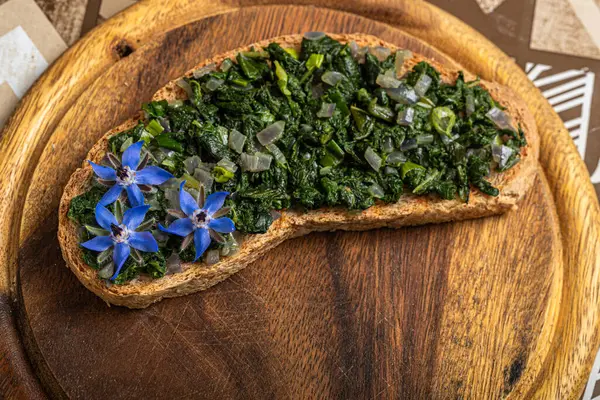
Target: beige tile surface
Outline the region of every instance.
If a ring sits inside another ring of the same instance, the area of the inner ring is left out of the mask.
[[[600,8],[598,0],[537,0],[535,10],[530,44],[532,49],[541,50],[576,56],[600,59],[600,19],[596,20],[600,14]]]
[[[135,4],[135,0],[103,0],[100,9],[99,13],[102,18],[107,19],[111,17],[115,14],[132,5]]]
[[[5,83],[0,84],[0,129],[8,119],[18,101],[18,99],[6,81]]]

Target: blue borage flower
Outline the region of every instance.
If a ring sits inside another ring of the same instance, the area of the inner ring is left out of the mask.
[[[168,210],[169,214],[180,217],[166,228],[159,224],[159,229],[167,233],[177,235],[185,238],[181,246],[182,250],[186,248],[193,239],[196,253],[194,261],[198,260],[209,246],[211,242],[211,238],[218,242],[224,242],[223,237],[218,233],[230,233],[235,231],[235,226],[233,221],[229,218],[223,216],[229,212],[230,208],[222,208],[225,200],[229,193],[227,192],[216,192],[209,195],[204,202],[204,191],[201,186],[198,198],[198,202],[187,192],[183,188],[186,181],[182,181],[180,187],[180,191],[179,198],[182,211],[176,210]]]
[[[122,222],[117,221],[117,219],[110,211],[100,204],[95,207],[95,215],[97,223],[110,234],[106,236],[98,236],[80,245],[90,250],[102,252],[114,246],[113,259],[115,270],[113,276],[109,279],[114,280],[120,272],[123,265],[130,255],[131,251],[130,247],[136,250],[147,252],[158,252],[158,245],[153,235],[149,232],[137,232],[136,230],[144,220],[146,214],[150,207],[147,205],[134,207],[129,209],[124,212]]]
[[[94,171],[99,178],[98,181],[107,186],[112,186],[104,195],[100,200],[99,204],[105,206],[115,202],[125,188],[129,201],[132,207],[140,206],[144,204],[144,197],[142,191],[151,191],[150,185],[160,185],[174,176],[160,167],[152,166],[146,166],[149,157],[148,153],[140,163],[140,151],[145,141],[140,141],[131,145],[123,152],[121,161],[112,153],[108,153],[108,160],[114,168],[99,165],[88,160]]]

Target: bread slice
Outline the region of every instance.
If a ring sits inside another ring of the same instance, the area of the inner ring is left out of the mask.
[[[489,181],[501,191],[498,197],[487,196],[472,188],[469,203],[465,204],[459,200],[445,200],[432,196],[403,195],[399,202],[392,204],[381,203],[361,212],[350,212],[336,208],[325,208],[305,213],[285,210],[265,234],[247,235],[238,253],[210,266],[200,263],[184,263],[182,272],[155,279],[141,277],[122,285],[109,285],[97,277],[97,271],[84,263],[78,238],[77,227],[67,216],[71,199],[87,190],[93,175],[91,167],[85,162],[74,172],[66,186],[60,204],[58,237],[66,264],[87,288],[109,303],[134,308],[143,308],[164,298],[180,296],[206,289],[236,273],[267,252],[289,238],[306,234],[312,231],[363,230],[385,227],[398,227],[475,218],[499,214],[516,207],[517,202],[524,196],[534,181],[539,150],[539,140],[534,119],[521,99],[508,88],[495,83],[482,81],[481,85],[488,90],[494,99],[506,107],[514,122],[519,123],[525,132],[529,144],[521,149],[521,161],[511,169],[501,174],[492,174]],[[217,64],[253,46],[260,48],[274,41],[285,47],[299,48],[302,39],[302,35],[290,35],[268,40],[218,55],[197,65],[194,69],[213,63]],[[107,149],[107,139],[112,135],[134,126],[142,115],[138,115],[109,131],[90,151],[86,159],[98,162],[103,158]],[[330,34],[334,39],[345,43],[353,40],[362,46],[384,46],[394,51],[398,47],[372,36],[361,34]],[[410,69],[417,63],[424,60],[430,63],[440,71],[443,81],[450,83],[456,79],[458,71],[450,70],[435,62],[417,54],[405,62],[405,68]],[[185,92],[172,81],[155,94],[154,100],[186,98]],[[465,72],[466,79],[471,80],[474,76]]]

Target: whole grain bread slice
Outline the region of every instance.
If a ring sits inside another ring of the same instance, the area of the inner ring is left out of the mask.
[[[236,273],[268,251],[287,239],[314,231],[353,230],[365,230],[383,227],[398,227],[476,218],[502,213],[513,208],[533,184],[536,172],[539,149],[539,141],[535,121],[522,100],[508,88],[492,82],[481,81],[481,86],[488,90],[494,99],[503,105],[515,123],[520,124],[529,143],[521,149],[521,160],[516,166],[501,174],[493,173],[489,181],[501,191],[498,197],[487,196],[476,190],[471,190],[469,204],[457,200],[445,200],[432,196],[403,195],[399,202],[392,204],[378,204],[359,213],[336,208],[325,208],[308,212],[284,211],[265,234],[246,235],[238,253],[210,266],[202,263],[183,263],[181,272],[153,280],[144,276],[122,285],[110,285],[97,277],[97,272],[83,262],[76,224],[67,217],[71,200],[88,189],[93,175],[91,167],[85,162],[74,172],[66,186],[60,204],[58,237],[66,264],[87,288],[109,303],[134,308],[144,308],[165,298],[180,296],[206,289]],[[285,47],[294,47],[299,51],[302,35],[289,35],[263,41],[218,55],[199,64],[185,75],[190,76],[193,70],[212,63],[219,65],[223,60],[252,47],[261,48],[274,41]],[[142,115],[138,114],[105,134],[90,151],[86,159],[98,162],[106,155],[108,137],[135,126]],[[329,34],[335,39],[344,43],[354,40],[361,46],[383,46],[395,51],[397,46],[370,35],[360,34]],[[408,69],[424,59],[439,70],[443,80],[449,83],[455,81],[458,73],[415,53],[413,58],[405,61],[404,69]],[[173,80],[154,95],[154,100],[166,99],[170,100],[187,98],[185,93]],[[475,78],[465,71],[465,78],[469,80]]]

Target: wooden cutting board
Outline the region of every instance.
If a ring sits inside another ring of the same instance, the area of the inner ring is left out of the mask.
[[[0,138],[0,390],[6,397],[131,398],[475,398],[578,398],[599,345],[599,208],[588,174],[559,118],[522,72],[505,54],[464,24],[427,3],[411,0],[332,1],[302,0],[229,2],[167,0],[140,2],[88,34],[51,67],[25,97]],[[211,55],[266,38],[311,30],[369,33],[451,65],[459,64],[484,78],[507,84],[528,101],[542,136],[541,160],[535,186],[517,211],[488,219],[394,230],[311,234],[285,243],[232,278],[204,292],[159,303],[141,311],[108,306],[83,287],[65,266],[56,240],[57,208],[63,185],[104,131],[130,116],[162,85]]]

